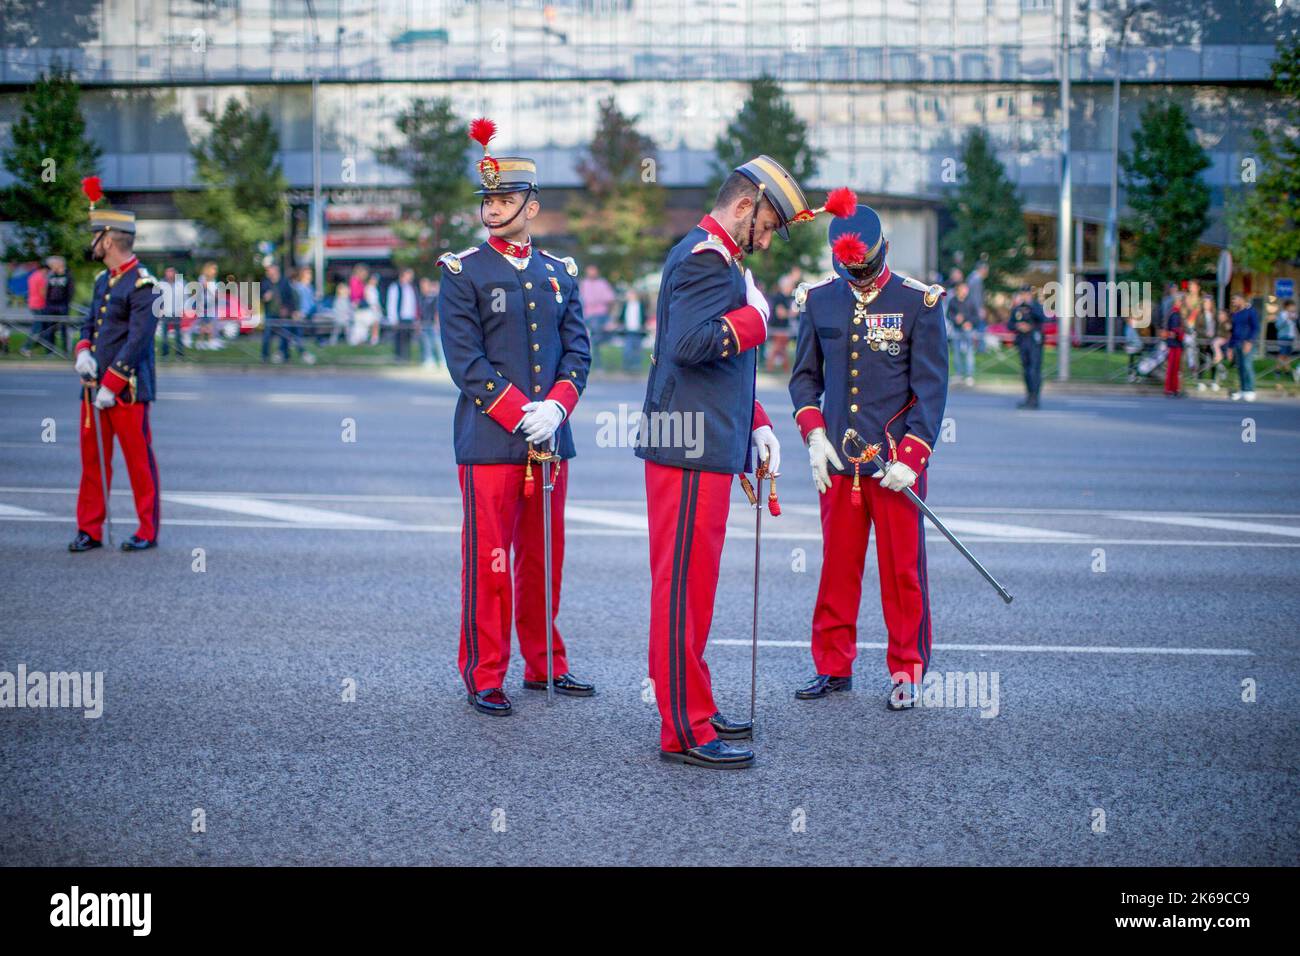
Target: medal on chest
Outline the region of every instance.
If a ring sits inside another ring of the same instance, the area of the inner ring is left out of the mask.
[[[562,303],[563,299],[561,293],[558,281],[554,276],[549,276],[549,282],[554,293],[556,303]]]

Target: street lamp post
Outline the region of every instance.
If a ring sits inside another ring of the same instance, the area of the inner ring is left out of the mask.
[[[319,50],[320,38],[317,20],[312,0],[304,0],[312,28],[311,99],[313,194],[310,221],[310,235],[313,254],[313,270],[316,300],[320,301],[324,291],[324,262],[320,132],[318,116],[319,66]]]
[[[1061,125],[1060,129],[1061,177],[1058,213],[1058,290],[1056,311],[1058,327],[1058,379],[1063,382],[1069,381],[1071,320],[1073,313],[1074,284],[1071,272],[1070,256],[1072,237],[1071,170],[1070,159],[1070,26],[1071,0],[1062,0],[1061,29],[1060,96]]]
[[[1118,176],[1120,121],[1120,90],[1128,23],[1142,5],[1141,0],[1137,0],[1126,9],[1121,22],[1118,54],[1114,71],[1112,87],[1112,133],[1110,197],[1108,210],[1106,243],[1107,249],[1107,281],[1106,352],[1114,352],[1115,317],[1109,304],[1119,300],[1114,291],[1117,279],[1118,243]]]

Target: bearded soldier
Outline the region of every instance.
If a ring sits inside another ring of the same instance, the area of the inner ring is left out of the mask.
[[[720,769],[751,766],[754,751],[724,742],[752,737],[752,723],[723,717],[715,704],[709,670],[703,656],[711,622],[734,475],[745,472],[753,446],[771,475],[779,474],[780,449],[769,419],[755,398],[756,348],[766,340],[769,306],[741,261],[748,253],[769,248],[773,232],[787,239],[789,224],[814,219],[798,184],[783,167],[765,155],[735,169],[721,187],[712,211],[671,250],[663,268],[657,310],[657,332],[636,454],[645,460],[652,586],[648,667],[661,717],[661,755],[667,760]],[[688,418],[700,442],[682,442]]]
[[[487,147],[497,128],[489,119],[473,122],[470,135],[485,148],[479,164],[481,219],[489,234],[487,241],[456,254],[443,254],[439,318],[447,366],[460,394],[454,418],[454,446],[464,504],[462,602],[459,666],[472,708],[488,715],[510,715],[513,706],[503,687],[509,660],[512,609],[524,665],[524,688],[546,691],[548,631],[552,645],[555,694],[591,697],[596,688],[569,673],[565,646],[553,622],[559,606],[564,546],[564,504],[569,462],[575,454],[569,419],[586,384],[591,357],[577,290],[575,262],[533,248],[528,227],[540,211],[535,162],[521,157],[492,157]],[[546,621],[544,526],[541,467],[530,460],[530,448],[555,451],[551,562],[552,620]],[[513,548],[513,576],[506,563]]]
[[[799,329],[796,358],[789,387],[798,426],[806,442],[820,504],[823,533],[823,563],[812,627],[812,655],[817,675],[795,694],[800,700],[816,699],[851,688],[862,580],[870,530],[874,525],[883,614],[888,636],[886,660],[892,684],[887,703],[891,711],[914,707],[930,656],[931,628],[923,516],[901,491],[909,486],[924,500],[929,466],[945,408],[948,370],[942,289],[891,272],[885,260],[888,249],[877,212],[863,205],[851,217],[833,220],[829,231],[836,277],[798,287],[795,306],[804,313]],[[863,443],[887,449],[887,468],[862,477]]]

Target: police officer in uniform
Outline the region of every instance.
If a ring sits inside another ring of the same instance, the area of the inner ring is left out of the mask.
[[[75,368],[83,383],[80,434],[82,472],[77,505],[78,534],[68,548],[77,553],[101,547],[106,510],[91,405],[99,411],[102,458],[111,489],[113,442],[115,435],[123,454],[133,494],[138,523],[135,533],[120,545],[122,551],[143,551],[157,546],[160,518],[158,470],[152,447],[150,408],[156,393],[154,339],[158,310],[154,307],[160,294],[156,280],[139,262],[133,251],[136,228],[133,212],[92,209],[89,222],[93,235],[90,256],[108,267],[96,276],[91,303],[75,352]]]
[[[909,487],[925,498],[929,463],[942,421],[948,383],[948,355],[941,286],[925,284],[891,271],[886,261],[888,248],[877,213],[864,205],[852,217],[832,220],[829,233],[837,276],[797,288],[796,307],[805,313],[800,324],[795,363],[789,387],[797,424],[807,444],[823,525],[823,563],[812,627],[813,679],[795,693],[797,698],[808,701],[851,689],[862,581],[870,532],[874,525],[883,614],[888,636],[886,661],[892,685],[887,703],[892,711],[913,707],[930,657],[931,632],[923,516],[902,490]],[[850,428],[866,443],[879,444],[888,467],[862,475],[867,463],[861,447],[845,436]]]
[[[752,737],[751,723],[723,717],[714,701],[710,672],[703,656],[712,619],[733,478],[747,469],[753,446],[772,474],[780,473],[780,449],[769,419],[755,398],[756,350],[768,337],[769,306],[742,261],[747,254],[770,247],[773,232],[787,239],[789,224],[811,220],[820,210],[810,210],[800,187],[784,168],[767,156],[760,156],[735,169],[721,187],[712,210],[670,252],[663,268],[657,310],[657,332],[636,453],[645,463],[652,586],[648,668],[661,718],[661,755],[667,760],[720,769],[747,767],[755,761],[752,750],[725,742]],[[696,441],[681,441],[689,429]]]
[[[460,394],[454,417],[454,445],[464,506],[461,634],[459,666],[471,706],[482,714],[509,715],[513,707],[503,685],[509,661],[512,610],[524,664],[524,688],[546,691],[546,646],[548,626],[553,636],[554,691],[566,696],[591,697],[596,688],[569,673],[565,645],[545,610],[541,466],[529,463],[529,446],[555,449],[552,531],[552,608],[559,613],[564,546],[564,505],[569,465],[576,452],[568,420],[586,384],[591,355],[577,290],[577,264],[533,247],[528,227],[540,210],[535,162],[522,157],[492,157],[487,146],[497,129],[489,119],[473,122],[470,135],[484,147],[484,159],[479,163],[481,219],[490,236],[480,245],[439,258],[442,274],[438,311],[446,363]],[[506,562],[513,548],[513,574]]]
[[[1015,334],[1015,343],[1019,353],[1026,390],[1026,398],[1017,404],[1017,408],[1038,409],[1042,377],[1043,329],[1045,314],[1034,296],[1030,286],[1026,285],[1021,287],[1014,298],[1010,324]]]

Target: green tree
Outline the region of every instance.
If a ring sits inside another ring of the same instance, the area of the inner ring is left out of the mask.
[[[568,206],[569,225],[577,239],[581,262],[595,264],[606,278],[614,282],[631,282],[648,270],[656,267],[667,243],[663,232],[665,199],[656,177],[656,148],[652,139],[636,130],[636,118],[621,113],[611,96],[599,104],[600,117],[594,138],[577,167],[587,190]]]
[[[1028,241],[1021,202],[986,133],[977,127],[967,135],[961,150],[961,166],[956,188],[948,196],[947,204],[955,225],[944,235],[941,246],[945,256],[944,270],[959,265],[968,272],[983,257],[989,264],[986,289],[1006,291],[1011,287],[1007,280],[1023,272],[1028,264],[1027,250]]]
[[[268,113],[240,100],[231,99],[219,116],[208,110],[203,115],[210,131],[190,148],[196,165],[196,178],[201,188],[194,192],[178,192],[174,197],[180,212],[207,229],[216,242],[223,271],[243,277],[260,273],[258,244],[283,238],[287,183],[277,159],[279,140]]]
[[[1227,216],[1233,252],[1242,269],[1269,274],[1278,264],[1300,261],[1300,142],[1287,134],[1300,126],[1300,37],[1296,37],[1280,48],[1271,68],[1272,81],[1280,96],[1278,121],[1274,129],[1257,129],[1254,134],[1257,156],[1251,157],[1254,166],[1241,168],[1245,189],[1230,199]]]
[[[801,186],[810,182],[817,172],[818,162],[825,152],[810,145],[807,124],[798,118],[777,81],[768,75],[751,81],[748,97],[741,110],[715,143],[715,175],[709,191],[713,194],[733,169],[760,154],[767,154],[786,168]],[[768,253],[754,257],[751,267],[756,277],[770,288],[777,278],[796,265],[809,269],[814,268],[825,253],[825,219],[790,226],[790,241],[784,242],[776,236]],[[815,207],[818,203],[809,195],[809,202]]]
[[[21,99],[20,114],[12,126],[9,145],[0,156],[0,161],[16,181],[0,191],[0,218],[15,223],[15,240],[6,250],[6,258],[27,260],[58,253],[75,263],[88,243],[87,223],[88,203],[80,188],[81,179],[95,173],[101,150],[85,134],[85,122],[80,109],[80,90],[67,71],[57,66],[42,76]]]
[[[474,214],[474,184],[469,175],[468,150],[473,143],[468,137],[468,125],[456,116],[448,97],[413,99],[398,116],[395,123],[402,142],[387,143],[376,152],[381,163],[405,172],[418,199],[418,209],[394,227],[402,243],[393,256],[398,265],[414,267],[423,274],[431,273],[438,256],[449,250],[457,250],[474,242],[480,230],[480,222]]]
[[[1195,141],[1190,121],[1180,105],[1153,102],[1142,109],[1139,128],[1133,133],[1132,149],[1121,154],[1121,174],[1130,214],[1123,219],[1121,227],[1134,237],[1133,264],[1130,275],[1135,281],[1148,281],[1158,290],[1165,282],[1200,276],[1208,263],[1197,253],[1200,238],[1209,225],[1210,191],[1200,174],[1211,165],[1203,148]]]

